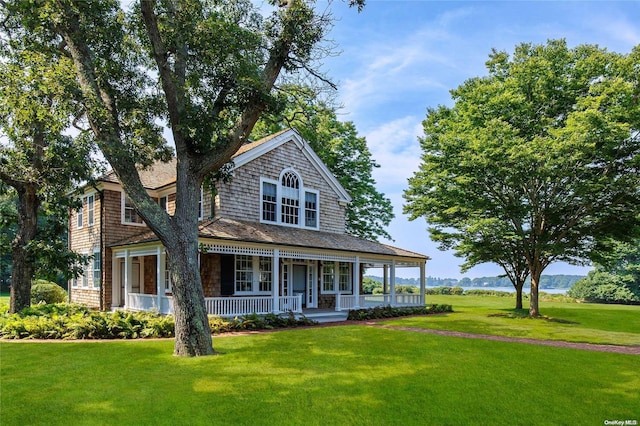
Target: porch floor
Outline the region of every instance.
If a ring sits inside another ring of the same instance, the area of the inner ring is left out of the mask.
[[[308,309],[304,308],[303,311],[303,315],[307,318],[320,323],[331,322],[347,321],[348,311],[336,311],[333,309]]]

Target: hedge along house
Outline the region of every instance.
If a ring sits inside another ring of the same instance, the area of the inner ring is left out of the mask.
[[[427,256],[345,234],[346,207],[350,201],[349,194],[296,131],[289,129],[242,147],[233,158],[232,180],[227,183],[218,182],[214,191],[201,191],[199,210],[200,270],[208,313],[224,316],[288,312],[311,314],[315,311],[339,311],[380,305],[407,306],[424,305],[425,271]],[[109,171],[93,186],[85,187],[82,195],[83,207],[70,215],[69,230],[70,247],[75,251],[93,256],[82,276],[69,282],[70,300],[105,310],[119,308],[138,310],[155,310],[172,314],[171,283],[167,269],[166,253],[158,239],[144,224],[129,201],[114,173]],[[175,205],[175,162],[157,163],[151,168],[140,172],[141,180],[151,196],[172,215]],[[420,270],[420,294],[395,294],[395,270],[408,267]],[[383,268],[385,279],[385,295],[362,295],[362,279],[365,268]]]

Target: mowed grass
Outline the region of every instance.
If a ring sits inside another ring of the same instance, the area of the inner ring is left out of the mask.
[[[602,425],[607,419],[640,419],[640,357],[636,356],[431,335],[362,325],[352,325],[214,338],[218,356],[190,359],[172,357],[172,340],[64,343],[0,342],[1,376],[1,425],[403,425],[544,425],[563,424]]]
[[[619,345],[640,345],[640,306],[592,304],[553,302],[541,302],[540,309],[543,318],[528,318],[528,305],[521,311],[514,310],[515,298],[467,296],[433,295],[427,297],[427,303],[444,303],[453,305],[455,312],[436,316],[404,318],[385,321],[384,324],[412,327],[514,337]]]
[[[441,336],[362,325],[352,325],[213,338],[218,356],[185,360],[172,356],[173,340],[52,343],[0,342],[0,425],[13,425],[321,425],[552,425],[561,424],[602,425],[607,420],[640,420],[640,356]],[[533,338],[618,344],[640,344],[640,307],[543,302],[540,309],[547,319],[525,319],[513,309],[514,300],[495,297],[457,296],[428,296],[428,303],[452,303],[456,312],[449,314],[388,320],[385,324]]]

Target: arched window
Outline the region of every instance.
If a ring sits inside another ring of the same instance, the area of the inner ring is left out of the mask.
[[[319,191],[305,187],[300,176],[294,169],[285,169],[281,173],[278,181],[265,178],[261,178],[261,221],[263,222],[315,229],[319,228],[318,220],[319,216]]]
[[[281,182],[282,193],[281,194],[281,223],[296,225],[299,223],[300,190],[300,181],[297,175],[292,171],[287,171],[282,175]]]

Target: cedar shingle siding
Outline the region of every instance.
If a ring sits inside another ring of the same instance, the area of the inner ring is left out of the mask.
[[[225,218],[259,222],[261,213],[260,184],[260,177],[278,180],[281,172],[284,168],[291,167],[301,176],[305,188],[315,189],[320,192],[319,210],[320,230],[328,232],[345,233],[345,207],[339,204],[338,197],[332,189],[314,167],[311,167],[305,156],[295,144],[290,141],[235,170],[233,180],[227,184],[218,184],[218,194],[216,216]]]

